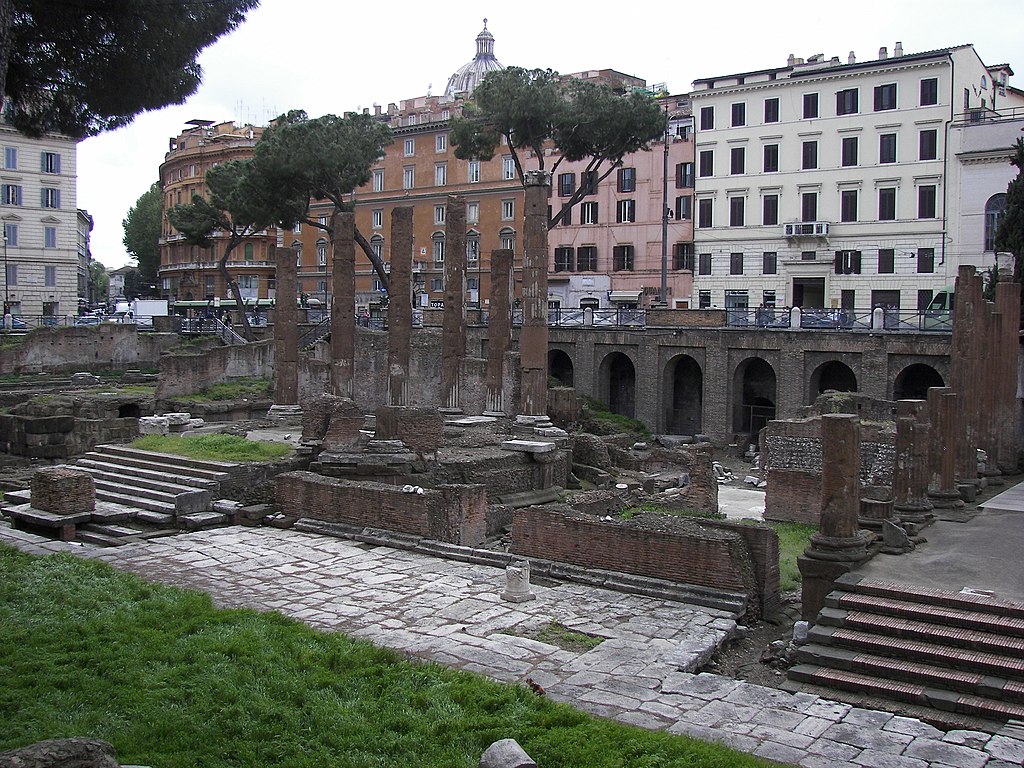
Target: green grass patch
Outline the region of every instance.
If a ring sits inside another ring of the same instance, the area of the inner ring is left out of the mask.
[[[570,651],[585,652],[594,648],[601,644],[605,638],[571,629],[557,621],[551,621],[534,631],[505,630],[505,633],[537,640]]]
[[[187,400],[199,402],[224,401],[247,399],[263,399],[273,395],[273,382],[267,379],[253,378],[242,378],[213,385],[199,392],[176,398],[176,400]]]
[[[132,442],[131,446],[138,449],[175,454],[197,459],[232,461],[268,461],[277,459],[289,454],[291,450],[290,446],[281,442],[253,441],[237,436],[222,434],[212,434],[193,437],[184,437],[176,435],[147,435]]]
[[[812,534],[818,531],[818,526],[807,524],[791,522],[764,522],[778,534],[780,546],[780,587],[783,592],[793,591],[801,585],[801,577],[797,564],[797,557],[803,554],[809,543],[809,539]]]
[[[51,738],[78,736],[106,739],[115,746],[119,761],[168,768],[248,766],[302,768],[327,767],[473,768],[490,742],[515,737],[544,768],[742,768],[769,764],[723,747],[599,719],[536,695],[524,686],[510,686],[435,665],[409,662],[400,655],[336,633],[321,633],[273,613],[214,609],[207,595],[149,583],[101,564],[64,555],[41,558],[0,547],[0,751]]]
[[[610,412],[606,404],[593,398],[581,396],[580,401],[584,406],[583,418],[585,418],[587,430],[597,434],[632,433],[644,438],[650,438],[650,431],[643,422],[618,414]]]
[[[618,515],[619,519],[628,520],[640,513],[653,513],[686,518],[718,520],[724,519],[724,515],[718,512],[692,509],[668,507],[648,502],[622,510]]]

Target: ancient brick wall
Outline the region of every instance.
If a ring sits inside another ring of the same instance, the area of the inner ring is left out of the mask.
[[[442,445],[444,426],[441,414],[433,409],[392,406],[381,406],[376,409],[376,438],[386,440],[401,440],[412,450],[418,453],[433,453]]]
[[[305,472],[289,472],[277,475],[275,489],[276,502],[281,511],[288,515],[359,526],[370,526],[470,546],[482,545],[486,536],[487,496],[483,485],[452,486],[447,485],[425,490],[423,494],[403,492],[401,487],[373,482],[352,482]]]
[[[780,563],[780,545],[777,533],[767,526],[725,521],[708,520],[702,521],[704,525],[734,532],[746,542],[753,560],[755,580],[759,593],[761,616],[766,617],[774,616],[781,606]]]
[[[161,374],[156,393],[156,399],[171,398],[199,391],[215,384],[237,378],[273,378],[273,340],[268,340],[251,344],[208,348],[201,354],[166,354],[160,361]]]
[[[480,449],[470,456],[456,450],[446,454],[443,461],[435,465],[432,471],[435,484],[483,484],[492,498],[520,492],[525,489],[549,487],[553,485],[567,487],[570,459],[568,452],[558,450],[556,455],[542,453],[543,461],[535,460],[531,454],[493,449]]]
[[[63,466],[41,468],[34,473],[31,480],[31,505],[36,509],[56,514],[67,515],[92,511],[95,507],[95,490],[93,478],[87,472]]]
[[[154,368],[158,365],[161,354],[179,342],[179,337],[174,334],[138,333],[134,325],[104,323],[103,325],[36,329],[22,338],[18,344],[0,348],[0,375],[8,374],[51,373],[133,368]]]
[[[648,309],[646,315],[646,320],[648,327],[688,328],[712,328],[725,327],[727,320],[727,311],[720,309],[688,310],[684,311],[672,310],[652,310]]]

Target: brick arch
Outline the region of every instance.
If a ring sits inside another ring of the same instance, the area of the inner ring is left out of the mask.
[[[636,386],[637,366],[631,355],[621,351],[612,351],[603,357],[598,368],[598,387],[599,397],[608,407],[611,412],[634,418],[636,414]]]
[[[811,374],[809,382],[809,388],[807,404],[813,404],[818,396],[827,390],[832,390],[844,392],[858,392],[858,381],[855,372],[845,363],[839,360],[829,360],[816,367]]]
[[[562,349],[552,348],[548,352],[548,373],[549,377],[558,380],[562,385],[570,387],[574,386],[574,363],[570,354]]]
[[[912,363],[901,370],[893,380],[892,400],[911,399],[919,399],[926,400],[928,388],[946,386],[942,376],[936,368],[925,363]]]
[[[689,354],[683,353],[675,355],[667,361],[663,372],[662,389],[665,412],[664,430],[671,434],[695,435],[703,431],[704,372],[699,361]]]
[[[733,432],[754,435],[770,421],[775,418],[778,399],[778,377],[773,366],[762,357],[750,356],[741,361],[733,371]]]

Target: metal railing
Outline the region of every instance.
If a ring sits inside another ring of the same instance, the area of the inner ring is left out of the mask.
[[[796,328],[807,330],[829,330],[862,332],[879,331],[952,333],[952,313],[946,310],[930,310],[914,311],[877,308],[873,310],[802,308],[796,311],[786,308],[728,308],[726,312],[726,326],[732,328],[758,328],[766,330]]]

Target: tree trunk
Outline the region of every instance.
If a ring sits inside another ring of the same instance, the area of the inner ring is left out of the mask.
[[[235,238],[231,237],[219,262],[219,269],[235,301],[240,314],[243,328],[243,336],[246,341],[251,342],[255,340],[238,284],[233,279],[227,267],[227,262],[230,254],[240,241]]]
[[[13,0],[0,0],[0,103],[6,95],[6,77],[11,50],[11,28],[14,12]]]
[[[377,257],[369,243],[361,233],[356,228],[355,233],[355,240],[362,250],[368,257],[383,286],[386,291],[390,292],[390,275],[385,271],[384,264],[379,257]]]

